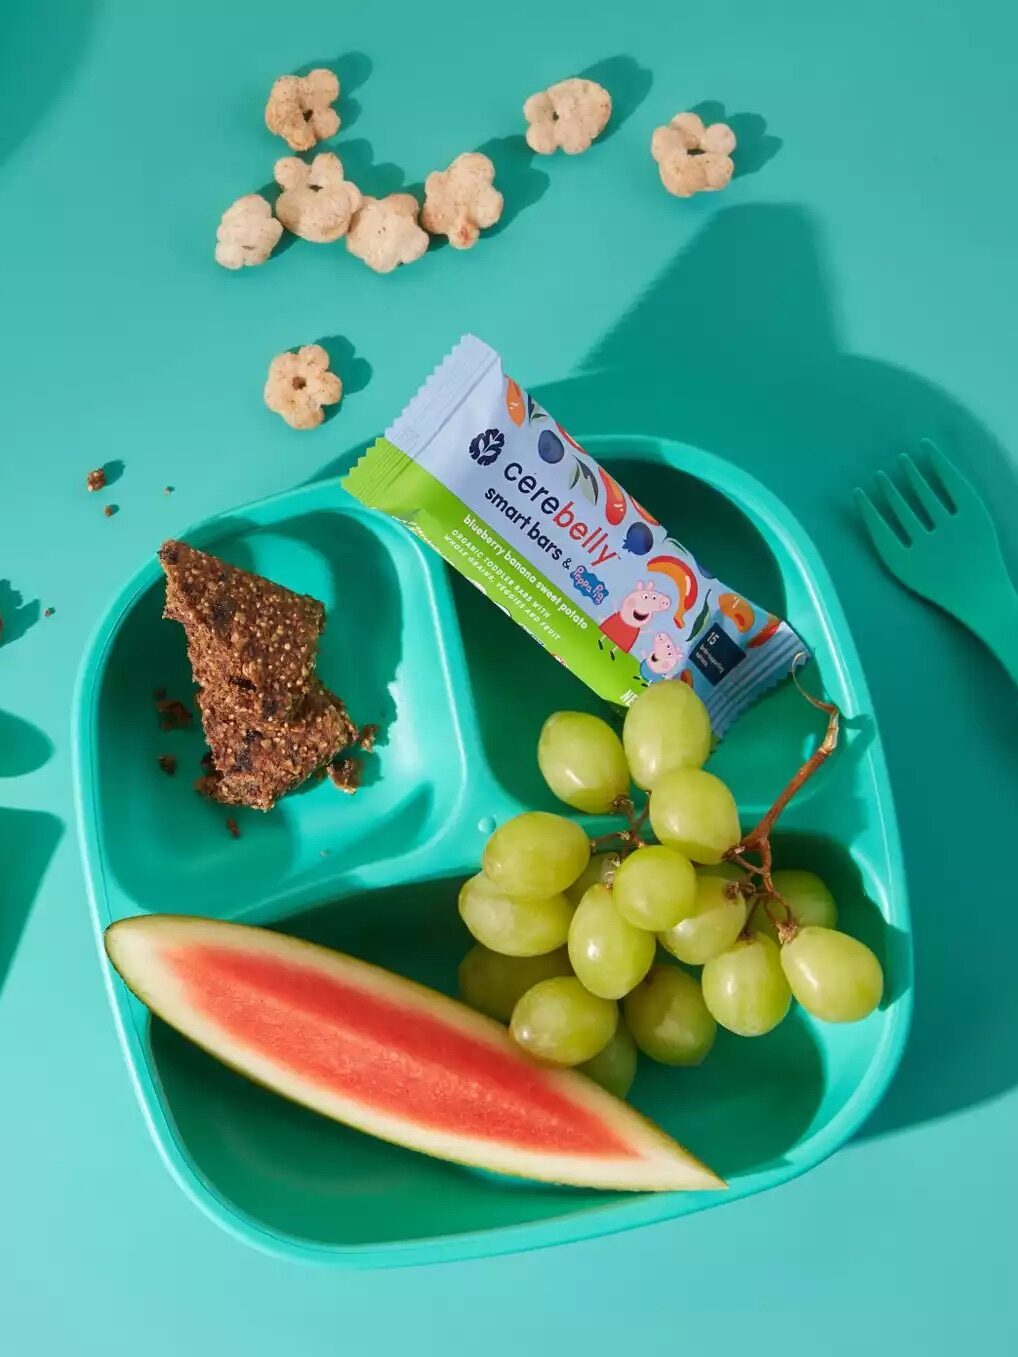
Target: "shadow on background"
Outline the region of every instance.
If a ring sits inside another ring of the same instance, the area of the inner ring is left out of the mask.
[[[607,142],[620,129],[645,100],[653,84],[653,75],[650,69],[641,66],[634,58],[624,55],[617,55],[597,62],[579,72],[580,77],[596,82],[610,92],[612,97],[612,114],[606,129],[599,142]]]
[[[395,192],[405,191],[405,172],[400,166],[390,162],[376,163],[373,146],[366,138],[356,137],[331,147],[342,161],[345,177],[357,185],[365,195],[379,198]]]
[[[520,133],[490,140],[476,149],[491,160],[495,170],[494,185],[505,196],[502,215],[496,225],[485,232],[485,238],[494,238],[503,232],[524,210],[538,202],[547,190],[551,182],[548,174],[534,166],[540,159],[529,147],[524,136]]]
[[[46,813],[0,808],[0,861],[3,865],[2,904],[0,908],[0,992],[3,987],[32,908],[42,879],[63,832],[64,825],[56,816]]]
[[[802,209],[780,205],[749,205],[720,209],[589,354],[577,376],[539,390],[558,420],[580,431],[654,433],[674,437],[725,455],[751,471],[763,468],[769,484],[796,510],[818,504],[838,510],[839,528],[853,523],[850,488],[897,449],[912,446],[926,433],[973,467],[992,503],[1015,489],[1004,453],[988,433],[941,391],[909,372],[844,351],[837,332],[836,299],[816,227]]]
[[[122,459],[113,459],[102,464],[102,468],[105,478],[105,484],[107,487],[111,486],[121,479],[126,465]]]
[[[706,125],[722,121],[731,128],[736,138],[736,150],[733,154],[735,168],[733,178],[743,178],[758,172],[776,155],[783,145],[782,139],[767,132],[767,123],[761,115],[752,113],[736,113],[726,114],[723,104],[713,99],[694,105],[690,111],[696,113]]]
[[[96,11],[95,0],[61,0],[47,7],[45,42],[41,41],[36,5],[7,0],[0,7],[0,166],[28,135],[37,130],[64,93],[86,50]]]
[[[34,771],[45,764],[53,752],[53,745],[47,736],[35,726],[14,714],[0,710],[0,777],[17,777]]]
[[[357,355],[355,347],[349,339],[341,335],[320,338],[314,341],[328,352],[330,370],[341,378],[343,386],[342,400],[338,403],[324,408],[324,422],[328,422],[338,414],[347,398],[365,389],[370,381],[373,370],[367,360]]]
[[[40,601],[36,599],[26,603],[21,592],[14,588],[10,580],[0,578],[0,646],[9,646],[19,639],[33,626],[38,622],[41,615]]]

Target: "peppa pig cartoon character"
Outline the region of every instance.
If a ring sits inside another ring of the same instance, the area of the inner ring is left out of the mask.
[[[651,683],[669,677],[686,657],[686,651],[674,642],[667,632],[662,631],[654,634],[652,646],[643,659],[640,666],[640,674],[646,683]]]
[[[669,595],[656,591],[650,582],[638,581],[632,591],[623,599],[619,610],[606,618],[600,625],[600,629],[621,651],[631,652],[643,629],[651,623],[655,614],[672,609],[673,602]]]

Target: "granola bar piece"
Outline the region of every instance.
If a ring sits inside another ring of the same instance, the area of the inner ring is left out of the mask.
[[[165,616],[184,626],[194,678],[206,689],[219,691],[229,709],[263,720],[285,720],[300,709],[312,685],[318,637],[324,625],[325,607],[316,599],[295,593],[260,576],[238,568],[179,541],[170,540],[160,549],[159,557],[166,576]]]
[[[240,804],[268,811],[283,794],[297,787],[351,744],[357,732],[342,702],[316,679],[300,714],[288,721],[255,723],[218,705],[215,691],[204,690],[197,695],[205,731],[211,751],[213,770],[203,781],[203,793],[224,804]]]

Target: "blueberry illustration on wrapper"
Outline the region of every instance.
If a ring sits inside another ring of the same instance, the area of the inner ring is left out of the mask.
[[[626,532],[626,536],[623,542],[623,550],[635,555],[646,555],[653,545],[653,535],[650,528],[641,520],[630,525]]]
[[[537,445],[539,457],[546,463],[555,464],[561,461],[564,455],[564,448],[561,439],[549,429],[543,429],[539,435]]]

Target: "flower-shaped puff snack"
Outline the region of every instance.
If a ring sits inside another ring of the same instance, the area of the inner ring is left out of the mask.
[[[273,216],[270,204],[258,194],[249,194],[238,199],[224,212],[217,230],[216,259],[222,266],[232,269],[261,264],[267,260],[282,234],[282,224]]]
[[[461,249],[469,248],[477,241],[480,229],[493,226],[500,218],[503,207],[503,195],[493,187],[494,165],[488,157],[480,153],[465,153],[458,156],[446,170],[429,173],[425,185],[425,199],[421,215],[421,225],[431,234],[447,236],[451,245]]]
[[[696,113],[684,112],[675,116],[670,123],[654,130],[651,143],[652,156],[658,165],[661,180],[667,191],[677,196],[690,196],[703,191],[718,191],[726,187],[732,177],[734,166],[731,155],[736,146],[736,138],[730,127],[723,123],[716,123],[706,127]]]
[[[590,80],[575,77],[557,83],[527,99],[523,111],[528,124],[526,139],[532,150],[541,154],[551,154],[559,147],[569,155],[584,152],[603,130],[611,115],[612,105],[611,97],[607,90]]]
[[[295,429],[309,429],[321,424],[324,418],[323,406],[338,403],[342,395],[342,382],[337,375],[329,371],[329,355],[320,345],[305,345],[295,353],[288,351],[276,356],[270,365],[264,392],[265,403]]]
[[[288,157],[278,160],[274,168],[274,177],[283,190],[276,204],[276,215],[287,229],[306,240],[318,243],[335,241],[346,233],[353,215],[363,202],[359,188],[344,178],[343,166],[338,156],[329,152],[317,154],[310,164],[296,157]]]
[[[304,151],[310,149],[320,141],[334,135],[340,127],[340,117],[330,105],[339,97],[340,87],[338,79],[332,71],[319,67],[303,77],[288,74],[276,80],[270,92],[265,111],[265,122],[270,131],[282,137],[293,150]]]
[[[346,237],[348,250],[376,271],[385,273],[420,258],[428,247],[429,237],[417,222],[419,206],[413,194],[399,193],[380,199],[365,196],[361,207],[355,214]]]

